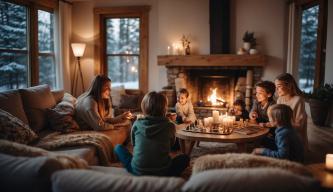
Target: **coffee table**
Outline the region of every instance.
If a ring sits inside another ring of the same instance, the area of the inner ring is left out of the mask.
[[[182,130],[185,129],[187,125],[185,124],[179,124],[181,125],[176,125],[176,137],[179,139],[181,151],[185,154],[190,155],[192,150],[195,143],[201,141],[211,142],[230,143],[236,143],[238,148],[238,152],[246,152],[246,143],[255,141],[263,137],[267,134],[268,134],[269,130],[268,128],[263,128],[259,131],[256,133],[248,135],[238,133],[234,132],[232,134],[228,135],[219,135],[203,133],[201,133],[187,132]]]

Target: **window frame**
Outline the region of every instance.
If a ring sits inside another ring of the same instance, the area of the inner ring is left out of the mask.
[[[139,90],[147,93],[148,89],[148,41],[149,19],[149,15],[150,6],[131,6],[129,7],[121,7],[99,8],[94,8],[94,17],[95,43],[95,74],[103,74],[107,75],[107,62],[106,37],[106,31],[105,27],[106,23],[106,19],[111,18],[140,18],[140,42],[139,65]],[[129,89],[129,91],[139,91],[134,89]]]
[[[28,65],[27,78],[28,82],[27,83],[27,87],[39,85],[39,61],[38,57],[40,54],[38,48],[38,10],[41,10],[53,13],[55,16],[58,9],[58,0],[6,0],[7,2],[19,5],[25,6],[27,9],[27,40],[28,44],[26,53],[28,57],[28,62],[27,67]],[[56,58],[56,45],[54,48],[54,60],[56,65],[56,72],[59,65]],[[56,74],[57,79],[55,83],[55,88],[59,87],[58,81],[58,75]],[[54,33],[54,41],[56,41],[56,36]]]
[[[302,11],[315,5],[319,5],[318,26],[317,32],[316,59],[315,65],[314,88],[316,88],[324,84],[325,74],[325,66],[326,50],[327,16],[328,11],[327,10],[327,0],[295,0],[296,12],[296,28],[295,33],[296,33],[295,37],[297,37],[296,42],[297,50],[297,54],[295,58],[295,71],[297,79],[299,78],[298,72],[300,51],[301,37],[302,12]]]

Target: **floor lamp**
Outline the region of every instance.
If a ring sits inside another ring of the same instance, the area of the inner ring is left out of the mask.
[[[77,59],[77,65],[74,65],[74,72],[72,82],[71,91],[74,96],[77,92],[78,82],[79,74],[80,76],[82,88],[82,91],[85,92],[85,90],[84,85],[82,72],[80,64],[80,59],[83,55],[85,50],[86,44],[82,43],[72,43],[71,45],[73,52],[74,55]],[[76,67],[77,66],[79,67]]]

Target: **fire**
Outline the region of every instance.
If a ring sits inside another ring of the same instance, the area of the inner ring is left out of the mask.
[[[222,105],[225,101],[225,100],[217,96],[217,88],[213,89],[210,90],[212,90],[212,94],[206,98],[208,99],[206,100],[210,101],[213,106],[215,106]]]

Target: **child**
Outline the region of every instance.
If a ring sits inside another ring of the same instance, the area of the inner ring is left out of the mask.
[[[244,120],[249,119],[249,114],[247,110],[245,108],[245,104],[243,100],[238,99],[234,101],[233,106],[230,111],[231,115],[235,115],[237,121],[238,121],[242,118]]]
[[[189,92],[185,89],[183,88],[179,90],[177,97],[177,102],[175,108],[176,108],[177,118],[177,123],[194,123],[196,119],[195,113],[194,112],[192,103],[188,100],[189,94]]]
[[[269,81],[263,81],[256,84],[256,99],[253,104],[253,106],[250,113],[250,120],[260,124],[266,126],[266,123],[270,121],[269,120],[267,114],[267,110],[270,106],[275,104],[276,103],[274,99],[273,98],[275,91],[275,85],[273,82]]]
[[[308,148],[307,127],[307,115],[305,109],[305,104],[302,91],[299,89],[297,84],[295,80],[292,75],[288,73],[284,73],[276,77],[275,83],[276,89],[278,95],[277,104],[285,104],[289,106],[293,111],[293,120],[292,124],[295,129],[297,130],[301,137],[304,145],[306,149]]]
[[[271,125],[277,127],[275,131],[275,145],[271,146],[264,146],[267,148],[258,148],[254,149],[253,153],[259,155],[277,158],[286,159],[299,162],[303,162],[304,158],[304,150],[302,142],[296,130],[292,128],[292,122],[291,124],[293,113],[292,109],[288,106],[283,104],[275,104],[269,108],[268,114]]]
[[[136,120],[133,125],[131,135],[133,147],[133,155],[129,153],[126,147],[121,145],[117,145],[114,150],[116,154],[121,162],[129,172],[135,175],[147,175],[170,176],[179,176],[184,169],[189,165],[189,157],[183,154],[177,156],[172,159],[169,155],[170,150],[171,140],[174,141],[175,135],[175,125],[166,117],[167,103],[167,99],[163,94],[152,91],[154,92],[147,93],[142,100],[141,107],[144,117]]]

